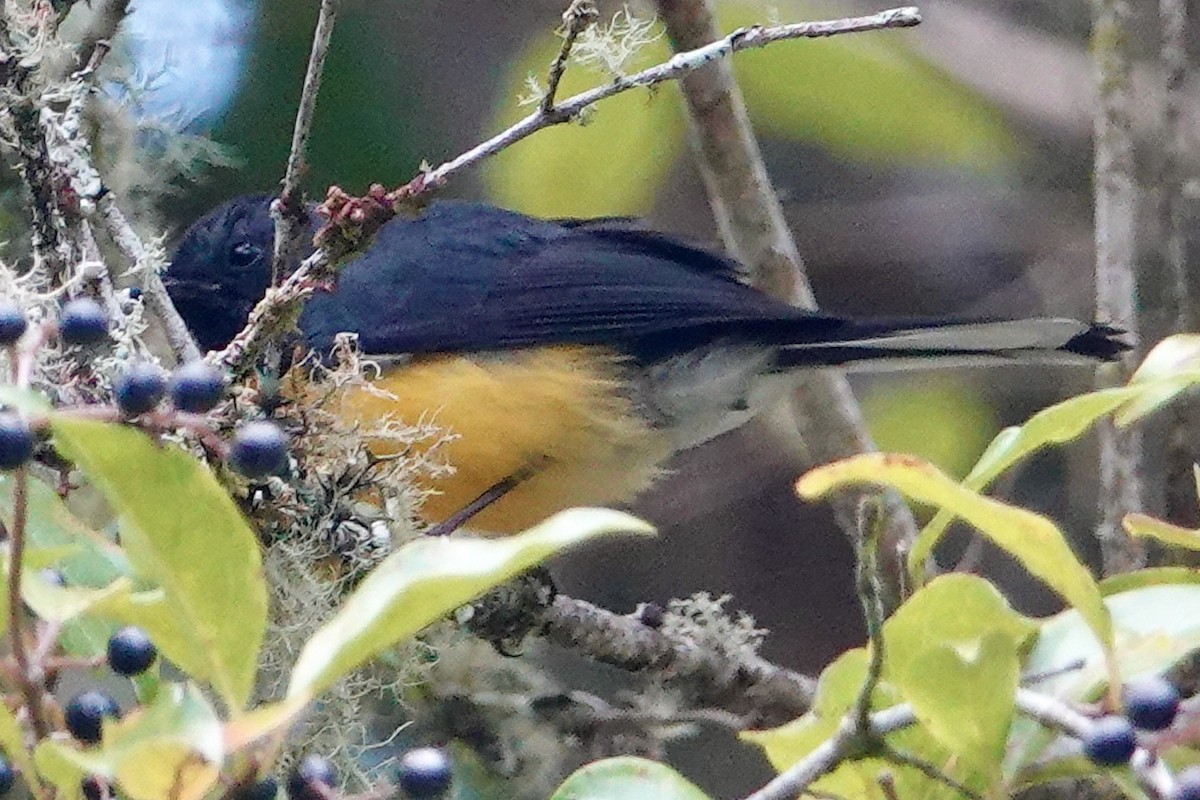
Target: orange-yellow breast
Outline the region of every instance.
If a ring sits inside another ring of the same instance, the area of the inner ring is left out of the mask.
[[[432,521],[441,521],[469,504],[492,486],[531,465],[538,471],[470,521],[472,529],[500,534],[520,531],[569,506],[619,504],[629,501],[652,482],[671,450],[666,437],[639,413],[624,384],[627,365],[615,354],[596,347],[565,346],[509,352],[501,355],[430,356],[387,370],[374,384],[390,396],[350,389],[337,399],[338,414],[361,420],[391,416],[404,421],[430,420],[458,438],[438,446],[456,471],[433,487],[439,492],[427,500],[422,511]],[[394,452],[395,444],[379,440],[369,445],[378,456]]]

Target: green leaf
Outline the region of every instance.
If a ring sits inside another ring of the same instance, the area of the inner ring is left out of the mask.
[[[1163,672],[1200,648],[1200,584],[1177,584],[1150,586],[1107,596],[1105,602],[1110,612],[1116,640],[1121,644],[1115,652],[1116,669],[1123,681],[1143,674]],[[1091,700],[1101,693],[1108,679],[1103,649],[1092,630],[1076,609],[1070,609],[1044,621],[1036,643],[1025,662],[1024,671],[1027,676],[1041,676],[1030,688],[1070,703]],[[1040,756],[1053,737],[1036,724],[1019,718],[1014,725],[1005,767],[1006,775],[1017,776]]]
[[[798,494],[806,498],[821,496],[841,486],[868,483],[889,486],[917,502],[936,506],[964,519],[995,544],[1013,556],[1033,575],[1060,594],[1066,601],[1079,610],[1108,650],[1112,647],[1112,626],[1096,583],[1086,568],[1075,556],[1062,533],[1050,520],[1040,515],[984,497],[956,483],[931,465],[911,457],[873,453],[847,459],[812,470],[801,478],[797,485]]]
[[[257,665],[257,655],[266,627],[267,596],[258,541],[233,502],[208,469],[176,446],[157,443],[140,431],[129,427],[59,416],[52,423],[58,448],[82,469],[121,517],[121,538],[126,553],[138,572],[162,588],[169,611],[170,638],[158,638],[168,620],[150,633],[164,654],[194,677],[211,683],[231,707],[242,708],[250,694]]]
[[[648,211],[683,146],[684,132],[678,89],[670,84],[650,90],[632,90],[602,102],[586,113],[586,124],[567,124],[544,130],[500,152],[483,164],[482,175],[489,198],[501,206],[539,217],[584,217],[637,214]],[[499,108],[491,127],[499,132],[533,111],[533,106],[518,106],[516,98],[528,93],[527,77],[534,74],[544,81],[548,66],[560,49],[561,39],[543,36],[526,48],[502,85]],[[571,64],[563,77],[557,97],[561,99],[606,83],[609,77],[592,69]],[[665,41],[646,47],[628,66],[627,72],[634,72],[670,56]]]
[[[199,800],[216,784],[224,752],[221,721],[205,697],[195,687],[174,684],[161,687],[156,700],[139,712],[105,728],[103,754],[119,787],[134,800],[160,800],[166,796],[182,800]]]
[[[981,491],[1002,474],[1025,458],[1050,444],[1062,443],[1079,437],[1098,420],[1118,408],[1137,393],[1125,388],[1116,388],[1080,395],[1040,411],[1022,425],[1005,428],[992,441],[962,483],[965,488]],[[910,576],[917,585],[924,579],[926,562],[956,515],[943,509],[923,528],[909,553],[908,562]]]
[[[587,764],[568,777],[551,796],[551,800],[705,800],[707,795],[671,768],[663,764],[641,758],[626,756],[605,759]]]
[[[34,783],[38,782],[38,776],[31,753],[27,748],[25,737],[20,724],[5,703],[0,703],[0,749],[24,777],[26,781]],[[38,797],[37,786],[33,786],[35,791],[33,796]]]
[[[378,564],[346,601],[336,615],[308,640],[294,667],[288,691],[288,697],[310,699],[387,648],[412,635],[501,582],[541,562],[562,549],[601,535],[620,532],[650,534],[654,529],[627,514],[601,509],[575,509],[560,513],[523,534],[503,539],[478,539],[451,537],[429,537],[407,544]]]
[[[18,388],[12,385],[0,385],[0,406],[7,406],[32,414],[42,414],[50,412],[52,408],[50,401],[42,394],[30,390]]]
[[[902,604],[885,623],[883,631],[885,646],[884,675],[899,683],[900,677],[920,667],[925,649],[932,646],[968,650],[978,649],[989,633],[1000,633],[1011,643],[1014,650],[1019,649],[1037,633],[1038,627],[1034,621],[1014,611],[1000,592],[990,582],[973,575],[953,573],[937,577]]]
[[[34,762],[39,775],[57,789],[58,797],[80,800],[82,779],[89,775],[111,777],[107,764],[97,751],[83,751],[76,745],[61,740],[45,739],[37,744],[34,753]]]
[[[999,777],[1000,764],[1014,712],[1019,666],[1017,651],[1013,640],[997,630],[982,637],[977,647],[970,649],[941,645],[927,646],[896,680],[897,686],[912,705],[919,719],[941,743],[976,769]]]
[[[1150,351],[1126,386],[1079,395],[1040,411],[1022,425],[1006,428],[996,436],[963,482],[963,486],[978,491],[984,489],[999,476],[1033,453],[1049,445],[1062,443],[1075,439],[1101,419],[1112,413],[1118,426],[1131,424],[1200,383],[1200,334],[1180,334],[1164,339]],[[924,580],[924,566],[954,516],[943,510],[921,532],[909,553],[908,566],[911,578],[917,586]]]
[[[903,32],[885,31],[845,37],[787,42],[733,56],[733,65],[756,129],[767,136],[815,142],[834,154],[859,162],[950,165],[988,171],[1004,165],[1017,154],[1017,146],[1000,113],[979,96],[921,58],[908,47]],[[774,7],[766,2],[727,2],[721,3],[719,16],[723,30],[769,22]],[[826,16],[829,8],[807,4],[789,7],[788,20]]]
[[[742,732],[739,738],[761,746],[777,772],[787,770],[828,740],[837,730],[846,714],[855,704],[867,671],[867,652],[860,648],[845,653],[831,664],[820,676],[812,710],[799,719],[774,730]],[[933,780],[915,768],[890,764],[878,758],[872,757],[846,761],[811,787],[813,791],[850,799],[888,800],[878,782],[880,773],[887,770],[895,780],[896,796],[926,800],[961,800],[961,795],[943,783]],[[923,758],[980,793],[985,793],[991,783],[988,776],[973,771],[944,747],[922,726],[918,724],[894,732],[886,737],[887,743],[906,753]],[[872,698],[872,711],[897,705],[902,699],[896,687],[884,679],[877,686]]]

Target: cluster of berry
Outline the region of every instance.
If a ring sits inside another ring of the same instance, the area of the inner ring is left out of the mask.
[[[1179,710],[1181,698],[1175,686],[1164,678],[1150,677],[1125,684],[1122,693],[1124,715],[1109,715],[1096,720],[1090,732],[1082,738],[1083,751],[1097,765],[1113,767],[1128,764],[1137,746],[1137,730],[1153,732],[1167,730],[1174,722]],[[1200,800],[1200,767],[1192,767],[1182,771],[1176,778],[1175,788],[1170,800]]]
[[[168,395],[174,410],[189,413],[206,413],[217,405],[225,389],[223,374],[201,360],[178,367],[168,378],[156,365],[145,362],[133,362],[114,381],[113,391],[118,410],[124,418],[130,419],[153,412]],[[281,472],[287,465],[288,439],[274,423],[259,421],[239,426],[229,450],[229,461],[236,470],[250,478],[260,478]],[[65,345],[97,345],[108,337],[108,320],[101,306],[92,299],[82,298],[63,304],[58,321],[58,336]],[[24,464],[33,454],[37,439],[34,429],[24,417],[11,412],[0,412],[0,470],[12,470]],[[25,333],[28,323],[24,312],[16,303],[0,301],[0,347],[14,347]]]

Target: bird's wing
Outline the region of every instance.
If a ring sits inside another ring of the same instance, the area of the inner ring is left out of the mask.
[[[438,203],[416,220],[397,221],[384,227],[372,248],[342,272],[336,293],[313,298],[300,323],[315,347],[327,345],[336,331],[358,332],[364,352],[382,354],[498,350],[558,343],[604,344],[650,358],[728,334],[752,338],[786,322],[789,341],[804,336],[795,328],[811,328],[814,338],[844,323],[835,318],[811,314],[773,300],[739,282],[735,263],[711,252],[617,222],[565,225],[537,220],[485,206],[461,203]]]

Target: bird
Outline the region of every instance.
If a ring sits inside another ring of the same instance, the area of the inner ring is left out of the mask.
[[[338,271],[335,285],[312,296],[297,319],[297,343],[327,360],[339,334],[354,334],[362,355],[382,365],[372,391],[354,391],[341,398],[338,412],[349,420],[430,419],[455,436],[442,451],[453,468],[421,510],[431,524],[471,516],[471,527],[495,535],[514,534],[572,506],[626,505],[656,481],[671,457],[742,426],[795,384],[795,372],[808,369],[890,365],[988,365],[1039,362],[1090,364],[1116,359],[1129,347],[1116,327],[1064,318],[914,319],[860,318],[802,309],[768,296],[746,283],[742,266],[729,257],[623,218],[539,219],[479,202],[437,199],[417,214],[388,221],[367,248]],[[237,196],[187,227],[174,252],[165,280],[170,297],[201,348],[214,351],[230,343],[270,285],[274,233],[270,195]],[[369,442],[378,456],[397,445]]]

